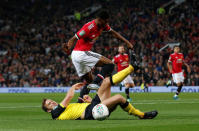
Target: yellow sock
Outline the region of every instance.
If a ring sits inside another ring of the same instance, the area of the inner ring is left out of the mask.
[[[127,107],[123,109],[125,111],[129,113],[129,115],[133,115],[138,116],[142,118],[144,117],[144,112],[142,112],[134,107],[132,107],[134,106],[129,103]]]
[[[141,89],[144,90],[144,83],[141,84]]]
[[[124,79],[127,77],[125,76],[127,76],[132,72],[134,71],[134,67],[131,65],[128,66],[128,67],[121,71],[112,76],[112,80],[113,84],[116,84],[120,82]]]

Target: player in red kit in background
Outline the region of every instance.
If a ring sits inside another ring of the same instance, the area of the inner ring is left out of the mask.
[[[118,49],[119,54],[117,55],[113,58],[113,62],[117,65],[117,70],[118,72],[128,67],[129,65],[129,58],[128,54],[125,53],[125,49],[123,45],[120,45]],[[132,100],[129,95],[129,88],[131,88],[135,86],[134,81],[132,79],[131,75],[129,75],[122,81],[122,85],[123,83],[125,87],[125,92],[127,97],[127,101],[129,102],[132,101]]]
[[[103,10],[98,13],[97,18],[85,24],[68,42],[63,45],[63,49],[67,54],[69,51],[73,46],[75,42],[76,41],[77,41],[71,55],[72,61],[74,65],[78,75],[81,79],[86,80],[87,84],[83,88],[80,93],[80,96],[82,99],[83,95],[88,94],[90,90],[88,89],[96,89],[100,86],[98,86],[105,77],[110,75],[114,69],[114,63],[109,59],[97,53],[91,51],[92,46],[101,34],[103,32],[108,32],[112,34],[115,37],[127,44],[128,48],[132,49],[134,47],[133,46],[128,40],[123,37],[117,32],[112,29],[108,24],[109,18],[109,14],[107,11]],[[91,71],[95,66],[103,67],[102,68],[101,72],[95,77],[94,82],[93,79]],[[93,84],[89,84],[92,82],[93,81]]]
[[[170,55],[167,65],[170,73],[172,73],[172,75],[174,83],[176,83],[178,88],[176,94],[174,95],[174,99],[178,99],[178,96],[181,91],[183,85],[184,79],[184,75],[182,71],[182,67],[183,63],[187,68],[187,70],[190,74],[191,71],[190,68],[188,64],[184,62],[184,57],[182,53],[178,53],[180,52],[180,47],[178,46],[174,46],[174,53]]]

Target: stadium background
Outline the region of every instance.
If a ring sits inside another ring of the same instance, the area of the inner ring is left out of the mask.
[[[101,7],[105,8],[111,13],[110,26],[124,36],[135,45],[134,49],[142,66],[149,69],[147,73],[150,78],[150,85],[154,85],[163,86],[171,77],[166,66],[169,54],[173,51],[168,48],[160,53],[159,49],[169,42],[180,42],[185,57],[185,61],[189,64],[192,70],[190,74],[186,74],[186,78],[185,85],[191,86],[195,86],[199,85],[199,23],[199,1],[195,0],[189,0],[180,4],[171,10],[170,9],[177,4],[168,0],[133,0],[135,1],[127,0],[123,1],[119,0],[77,0],[73,1],[61,0],[19,0],[1,0],[0,3],[0,63],[0,87],[37,87],[70,86],[79,80],[71,61],[70,57],[66,56],[61,49],[61,44],[65,42],[79,30],[83,24],[94,18],[95,14],[90,10],[91,6],[96,8]],[[123,43],[104,33],[97,41],[94,45],[93,51],[97,52],[111,59],[117,54],[118,45]],[[134,74],[134,79],[136,86],[140,86],[143,81],[141,73]]]
[[[190,66],[192,71],[186,78],[185,85],[194,87],[186,87],[194,91],[185,91],[188,92],[199,92],[199,34],[199,0],[188,0],[178,5],[172,0],[71,0],[1,0],[0,3],[0,131],[51,131],[70,130],[103,131],[107,130],[122,131],[130,131],[134,130],[145,131],[198,131],[199,127],[199,100],[198,93],[180,93],[180,100],[174,101],[172,98],[175,93],[131,93],[132,103],[135,107],[143,111],[149,111],[155,109],[159,112],[158,116],[152,120],[140,120],[136,117],[128,115],[118,108],[107,120],[103,121],[57,121],[51,120],[50,116],[41,110],[41,102],[43,98],[49,98],[60,102],[64,97],[66,93],[48,93],[56,90],[62,90],[56,86],[70,86],[79,80],[76,74],[70,58],[63,53],[61,49],[61,44],[69,39],[85,23],[94,18],[95,13],[88,15],[91,11],[89,7],[93,7],[97,8],[102,6],[108,10],[111,16],[110,23],[111,27],[119,32],[129,40],[135,44],[135,50],[142,65],[149,70],[150,81],[151,85],[165,85],[165,82],[171,77],[166,68],[166,63],[169,55],[172,51],[168,48],[159,54],[159,49],[169,42],[180,42],[186,61]],[[93,50],[111,59],[117,52],[117,46],[121,43],[107,34],[103,34],[95,44]],[[47,93],[29,93],[27,89],[41,89],[54,90]],[[142,83],[141,72],[133,76],[137,86]],[[10,93],[1,93],[2,89],[11,89]],[[77,92],[71,102],[76,102],[79,94]],[[20,88],[23,87],[39,87],[43,86],[47,88]],[[171,89],[164,87],[152,87],[156,89]],[[80,20],[78,12],[83,12]],[[17,88],[1,88],[4,87],[19,87],[21,90]],[[66,92],[68,88],[65,87],[62,92]],[[71,19],[76,11],[75,19]],[[119,94],[125,96],[124,92]],[[184,0],[177,0],[178,3]],[[141,90],[140,87],[135,88]]]

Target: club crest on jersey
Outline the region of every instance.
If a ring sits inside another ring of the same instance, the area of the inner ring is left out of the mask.
[[[78,34],[81,36],[83,36],[85,33],[85,31],[83,30]]]

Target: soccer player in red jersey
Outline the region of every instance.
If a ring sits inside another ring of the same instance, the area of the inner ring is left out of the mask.
[[[180,47],[178,46],[174,46],[174,53],[170,55],[167,65],[170,73],[172,73],[172,75],[174,83],[176,83],[178,88],[176,94],[174,95],[174,99],[178,99],[178,96],[181,91],[183,84],[184,80],[184,76],[182,71],[182,67],[183,63],[187,68],[187,70],[190,74],[191,71],[190,68],[188,64],[184,62],[184,57],[182,53],[178,53],[180,52]]]
[[[109,14],[107,11],[103,10],[98,14],[97,18],[85,24],[68,42],[63,45],[63,49],[67,54],[69,51],[73,46],[75,42],[76,41],[77,41],[71,55],[72,61],[76,69],[78,76],[82,79],[86,80],[87,83],[89,83],[93,82],[94,84],[85,85],[80,93],[80,95],[81,99],[84,95],[89,93],[89,89],[87,89],[87,85],[90,89],[99,88],[98,84],[107,76],[111,74],[114,68],[114,63],[109,59],[97,53],[91,51],[91,49],[93,45],[98,38],[102,33],[103,32],[108,32],[112,34],[115,37],[127,44],[128,48],[132,49],[134,47],[133,46],[128,40],[123,37],[117,32],[112,29],[108,24],[109,18]],[[91,70],[96,66],[98,66],[103,67],[101,71],[96,77],[93,81]]]
[[[113,62],[117,65],[117,70],[118,72],[128,67],[129,65],[129,58],[128,54],[125,53],[125,49],[123,45],[120,45],[118,49],[119,54],[117,55],[113,58]],[[129,102],[132,101],[132,100],[129,95],[129,88],[131,88],[135,86],[134,81],[132,79],[131,75],[129,75],[122,81],[122,85],[123,83],[125,87],[125,92],[127,97],[127,101]]]

